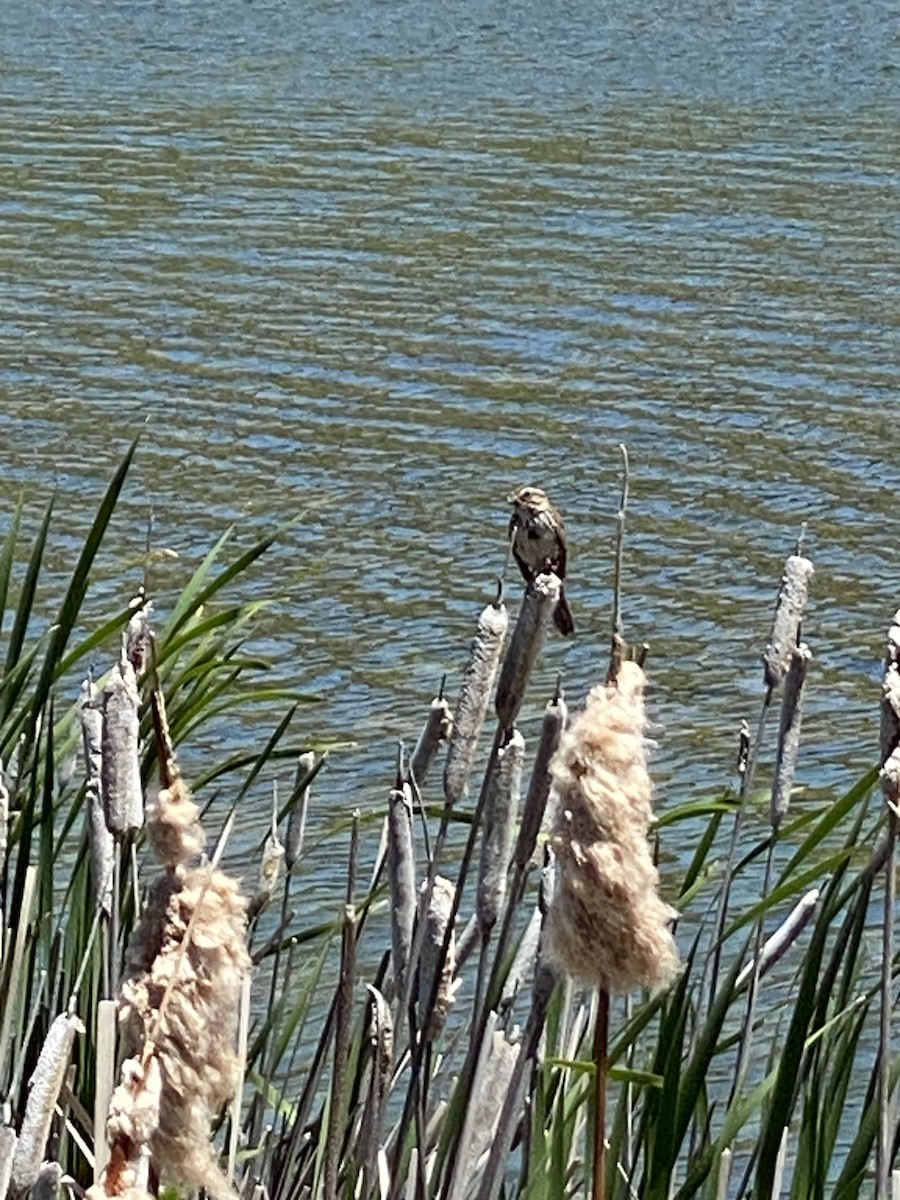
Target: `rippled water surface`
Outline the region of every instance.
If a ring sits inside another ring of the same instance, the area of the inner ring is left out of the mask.
[[[619,484],[618,442],[627,442],[633,466],[625,603],[628,633],[650,640],[660,803],[716,789],[729,775],[738,720],[755,716],[762,684],[758,666],[782,561],[804,521],[817,572],[805,631],[817,658],[801,777],[818,788],[849,781],[875,754],[878,662],[885,625],[900,601],[897,379],[900,341],[900,40],[894,5],[750,1],[741,5],[403,2],[6,0],[0,13],[0,500],[7,514],[23,490],[36,504],[59,488],[54,566],[65,571],[113,467],[138,429],[144,438],[99,576],[123,598],[139,577],[148,511],[154,509],[154,543],[179,553],[151,582],[165,598],[230,522],[240,547],[304,511],[240,594],[277,596],[257,645],[282,677],[325,698],[300,718],[309,736],[356,739],[320,784],[327,812],[382,803],[398,735],[412,739],[443,671],[457,672],[479,607],[491,597],[504,554],[505,494],[519,481],[544,483],[567,513],[576,639],[548,646],[530,720],[560,670],[574,700],[602,670],[610,597],[610,542]],[[256,745],[269,727],[239,721],[216,730],[217,747]],[[323,888],[333,868],[333,848],[320,856]]]

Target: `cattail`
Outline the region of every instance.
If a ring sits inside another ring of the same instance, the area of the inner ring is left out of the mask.
[[[145,601],[143,591],[133,599],[132,604],[139,606],[130,618],[125,637],[125,655],[132,665],[136,676],[140,676],[146,668],[152,643],[152,635],[149,621],[153,606],[151,601]]]
[[[248,915],[251,919],[255,917],[268,905],[281,872],[282,865],[285,859],[285,849],[279,838],[277,825],[278,813],[277,787],[273,792],[271,827],[264,844],[257,889],[249,904]]]
[[[444,792],[446,803],[451,806],[459,802],[466,790],[497,669],[508,625],[508,611],[502,603],[487,606],[481,613],[461,686],[444,773]]]
[[[392,960],[396,992],[402,1003],[406,993],[407,975],[411,950],[416,904],[415,864],[412,831],[412,794],[408,783],[390,792],[388,809],[387,862],[391,893]]]
[[[546,705],[539,743],[531,776],[513,858],[514,863],[519,870],[523,870],[533,854],[544,817],[552,786],[551,763],[557,750],[568,719],[567,705],[560,690],[556,696]]]
[[[900,611],[898,611],[889,630],[882,685],[880,742],[882,771],[882,784],[886,799],[896,807],[900,804],[900,709]]]
[[[505,730],[514,724],[524,698],[533,667],[545,639],[549,621],[558,603],[562,585],[558,577],[552,572],[537,574],[526,588],[507,654],[500,674],[495,703],[498,720]]]
[[[171,869],[199,856],[205,844],[205,836],[199,821],[199,809],[182,777],[176,773],[170,787],[159,789],[154,800],[149,801],[147,808],[147,822],[150,839],[156,853],[163,865]]]
[[[451,916],[455,892],[453,882],[438,874],[434,879],[425,919],[426,923],[419,968],[418,1011],[419,1023],[427,1040],[433,1040],[439,1036],[453,1003],[461,981],[455,978],[456,962],[455,934],[451,933],[446,956],[441,958],[447,926]],[[441,977],[435,994],[434,982],[439,963],[441,966]],[[432,1007],[427,1008],[433,992],[436,999]],[[422,890],[428,886],[424,882]]]
[[[54,1110],[67,1070],[76,1034],[85,1028],[76,1016],[64,1012],[56,1017],[51,1025],[31,1078],[25,1113],[19,1134],[12,1166],[10,1183],[13,1194],[26,1192],[36,1183],[45,1155],[45,1150]]]
[[[0,1200],[6,1200],[10,1182],[17,1139],[14,1129],[8,1126],[2,1126],[0,1130]]]
[[[449,742],[453,729],[453,716],[447,701],[441,695],[432,700],[427,718],[410,760],[410,773],[419,787],[424,785],[430,767],[442,744]]]
[[[240,1067],[234,1047],[243,976],[250,966],[245,942],[246,902],[236,881],[209,864],[188,870],[183,867],[167,873],[152,886],[130,951],[129,977],[121,987],[122,1020],[132,1047],[150,1049],[159,1063],[162,1082],[158,1127],[151,1137],[152,1161],[162,1177],[193,1187],[203,1187],[220,1200],[233,1200],[233,1190],[216,1164],[208,1129],[214,1115],[232,1096]]]
[[[285,863],[288,871],[292,870],[301,853],[305,830],[310,794],[310,786],[306,785],[300,792],[290,812],[285,838]],[[315,765],[316,757],[311,750],[300,755],[297,762],[295,789],[310,775]]]
[[[593,688],[585,708],[564,736],[552,767],[560,804],[550,839],[557,859],[558,880],[548,913],[548,937],[552,954],[572,975],[609,991],[625,991],[638,987],[661,987],[671,981],[679,961],[669,925],[677,914],[659,898],[657,873],[646,838],[651,816],[651,785],[645,759],[644,673],[635,662],[623,661],[616,680]]]
[[[812,562],[802,555],[794,554],[787,558],[776,608],[771,639],[763,655],[765,683],[771,689],[778,688],[789,667],[791,653],[798,643],[800,627],[807,596],[809,581],[814,571]]]
[[[523,933],[511,967],[505,980],[500,1005],[500,1012],[511,1007],[519,993],[533,976],[536,965],[542,929],[543,917],[540,907],[535,907],[530,920]]]
[[[783,695],[775,773],[770,804],[770,816],[773,827],[778,829],[788,809],[800,741],[804,688],[808,664],[812,656],[808,647],[804,642],[791,651]]]
[[[520,801],[520,787],[525,748],[524,740],[518,730],[513,729],[505,745],[500,748],[492,768],[485,799],[483,837],[476,898],[476,910],[483,940],[488,936],[496,921],[505,895],[507,874],[511,857]]]
[[[155,1054],[149,1053],[145,1059],[129,1058],[122,1062],[121,1081],[112,1093],[106,1125],[106,1135],[110,1150],[109,1159],[101,1180],[87,1191],[85,1200],[109,1200],[113,1197],[120,1197],[124,1200],[151,1200],[147,1185],[149,1172],[150,1144],[159,1127],[162,1090],[163,1085],[160,1064]]]
[[[112,887],[114,856],[114,839],[106,823],[102,791],[102,752],[103,714],[96,705],[97,689],[88,678],[82,686],[81,701],[81,715],[82,737],[85,761],[86,799],[91,865],[92,892],[95,906],[109,916],[112,911]]]
[[[104,692],[102,755],[102,788],[107,827],[116,838],[124,838],[136,832],[143,825],[143,803],[139,754],[139,697],[133,665],[123,656],[112,671]]]

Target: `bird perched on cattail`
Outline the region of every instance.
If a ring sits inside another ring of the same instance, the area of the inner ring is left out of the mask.
[[[562,581],[566,577],[567,544],[563,519],[544,491],[536,487],[525,486],[510,494],[507,501],[514,507],[508,530],[513,555],[525,580],[530,583],[537,574],[550,570]],[[558,603],[554,612],[554,622],[563,635],[574,633],[574,621],[563,589],[561,589]]]

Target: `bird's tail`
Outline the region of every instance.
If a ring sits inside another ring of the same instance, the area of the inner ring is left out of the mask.
[[[554,622],[560,633],[566,636],[570,635],[574,633],[574,620],[564,591],[561,587],[559,595],[559,599],[553,614]]]

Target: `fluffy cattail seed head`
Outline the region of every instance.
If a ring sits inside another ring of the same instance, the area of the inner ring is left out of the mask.
[[[652,815],[651,790],[645,751],[644,673],[635,662],[622,662],[616,680],[593,688],[584,710],[563,737],[552,768],[559,804],[550,840],[556,858],[558,875],[548,914],[548,938],[552,954],[571,975],[610,991],[627,991],[637,987],[660,988],[672,980],[679,962],[669,925],[677,914],[658,895],[658,876],[646,836]]]

